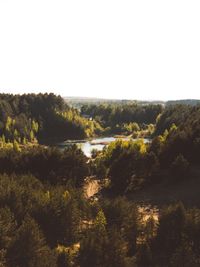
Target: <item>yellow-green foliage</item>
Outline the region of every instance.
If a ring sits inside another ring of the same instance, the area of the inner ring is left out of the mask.
[[[34,120],[30,119],[30,118],[24,121],[21,118],[17,117],[15,119],[8,116],[4,125],[4,135],[2,135],[2,142],[5,143],[14,142],[15,139],[19,144],[23,144],[24,145],[29,141],[31,142],[36,140],[35,135],[39,130],[39,124]],[[27,140],[27,142],[24,141]]]
[[[21,149],[17,141],[15,139],[13,143],[13,148],[15,151],[20,152],[21,150]]]
[[[64,112],[60,112],[56,111],[56,114],[67,120],[68,122],[72,122],[80,126],[85,132],[85,136],[87,137],[91,137],[104,131],[103,130],[103,129],[98,122],[80,116],[79,112],[77,110],[71,109]]]
[[[124,150],[129,151],[136,151],[142,154],[146,153],[147,149],[147,144],[145,144],[143,139],[133,140],[126,140],[118,139],[115,141],[110,143],[108,147],[104,149],[104,156],[107,158],[112,157],[112,155],[115,155],[120,153]]]
[[[129,132],[127,133],[131,133],[136,132],[140,130],[140,128],[138,124],[134,122],[130,122],[132,123],[127,123],[123,124],[123,129],[127,131]]]
[[[27,139],[24,137],[22,141],[22,144],[25,145],[27,144]]]
[[[30,141],[33,141],[35,136],[34,137],[34,133],[32,129],[30,132]]]
[[[162,137],[165,142],[169,134],[169,131],[166,129],[163,134]]]
[[[67,190],[65,192],[64,190],[63,197],[63,198],[67,200],[71,198],[70,192]]]
[[[36,133],[37,133],[39,129],[39,125],[36,121],[32,120],[32,130]]]
[[[179,128],[173,123],[171,126],[169,131],[170,133],[175,131]]]
[[[11,126],[13,121],[12,122],[12,118],[8,116],[7,119],[5,127],[7,131],[10,131]]]
[[[151,124],[149,124],[148,127],[148,131],[151,136],[155,130],[155,125]]]
[[[94,226],[100,230],[100,231],[104,231],[107,223],[106,220],[106,218],[103,211],[101,210],[100,210],[97,215],[94,222]]]

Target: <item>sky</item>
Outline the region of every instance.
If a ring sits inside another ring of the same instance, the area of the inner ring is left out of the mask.
[[[0,93],[10,93],[51,92],[65,96],[76,96],[127,99],[160,100],[193,98],[200,99],[200,0],[195,0],[119,0],[16,0],[0,0]]]

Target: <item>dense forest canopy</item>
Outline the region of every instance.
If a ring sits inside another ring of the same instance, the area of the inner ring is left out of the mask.
[[[162,112],[162,106],[160,105],[150,105],[128,104],[117,105],[113,104],[109,105],[103,104],[105,105],[84,105],[81,110],[81,113],[84,114],[89,115],[94,118],[99,119],[101,123],[102,122],[104,126],[108,126],[113,125],[125,123],[135,122],[140,124],[144,123],[146,124],[155,123],[156,121],[157,116]]]
[[[0,159],[0,266],[5,267],[144,267],[194,267],[200,266],[200,199],[199,195],[200,179],[200,106],[178,104],[165,107],[161,105],[140,105],[136,103],[83,105],[81,112],[67,105],[62,98],[53,94],[38,94],[16,95],[0,94],[0,134],[1,138]],[[69,138],[73,139],[118,132],[129,134],[133,137],[138,133],[147,131],[151,134],[151,139],[148,143],[142,138],[123,141],[119,139],[104,147],[103,151],[94,151],[89,160],[76,145],[69,146],[64,151],[52,146],[40,145]],[[99,193],[90,197],[86,194],[86,188],[92,189],[94,182],[99,184]]]
[[[132,190],[143,185],[164,179],[171,181],[178,179],[176,176],[180,176],[180,179],[186,177],[190,176],[189,167],[194,165],[198,166],[200,163],[199,159],[200,151],[200,106],[192,107],[178,105],[172,107],[166,108],[157,121],[155,130],[154,137],[150,143],[145,143],[141,140],[135,141],[117,141],[111,144],[95,157],[94,169],[103,177],[108,176],[111,180],[111,188],[115,189],[119,192],[123,193],[128,190]]]
[[[81,113],[76,109],[67,105],[63,98],[60,97],[53,94],[26,94],[22,95],[0,94],[0,136],[1,144],[9,143],[26,145],[28,143],[54,143],[63,141],[67,139],[82,139],[96,135],[112,134],[131,133],[135,130],[147,130],[149,124],[155,124],[157,116],[163,111],[162,105],[143,105],[136,103],[127,103],[119,104],[85,105],[81,108]]]
[[[100,126],[96,123],[88,120],[80,116],[79,112],[75,109],[69,107],[61,97],[53,94],[30,94],[18,95],[0,94],[0,135],[3,141],[16,141],[20,143],[32,142],[37,140],[41,143],[56,142],[68,139],[81,139],[93,135],[95,131],[101,130]]]
[[[155,105],[151,104],[147,105],[143,105],[136,103],[131,103],[129,104],[112,104],[90,105],[83,105],[81,109],[81,114],[86,115],[93,118],[105,129],[111,133],[120,133],[128,130],[132,125],[130,124],[134,123],[138,124],[138,128],[145,129],[145,125],[155,124],[158,116],[163,110],[163,105]]]

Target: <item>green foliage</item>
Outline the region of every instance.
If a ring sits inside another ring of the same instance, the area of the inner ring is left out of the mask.
[[[173,124],[174,125],[179,126],[181,123],[185,121],[187,117],[190,113],[192,109],[192,107],[184,105],[174,105],[166,108],[159,118],[156,124],[155,135],[158,135],[163,134],[166,129],[169,131]]]
[[[107,241],[107,236],[103,234],[99,235],[97,231],[97,233],[93,232],[89,232],[82,240],[80,246],[78,261],[81,267],[86,267],[91,266],[95,267],[108,266],[105,264],[106,260],[106,253],[105,253],[107,245],[108,239]]]
[[[127,133],[127,134],[131,134],[140,130],[140,128],[138,124],[134,122],[132,123],[127,123],[123,124],[123,127],[124,131],[128,132]]]
[[[132,186],[136,181],[138,177],[142,178],[148,172],[149,175],[155,170],[158,163],[156,156],[152,153],[149,154],[147,151],[148,144],[145,144],[143,140],[141,139],[136,141],[124,141],[118,140],[111,143],[108,147],[104,149],[102,153],[96,157],[93,164],[95,169],[97,173],[100,177],[107,175],[111,181],[110,188],[113,192],[118,194],[122,194],[128,190],[130,190]]]
[[[9,249],[7,248],[11,245],[12,239],[13,235],[14,236],[17,226],[17,224],[15,220],[14,215],[10,210],[8,207],[6,207],[0,209],[0,250],[5,249]]]
[[[56,248],[59,244],[68,245],[74,244],[79,236],[81,218],[86,216],[87,204],[82,197],[81,191],[68,187],[63,186],[49,187],[48,191],[45,190],[45,186],[35,178],[29,175],[25,176],[11,176],[0,176],[0,201],[1,205],[0,212],[0,250],[2,253],[2,262],[5,257],[5,262],[10,266],[56,266],[56,257],[52,249]]]
[[[8,251],[9,262],[9,266],[32,267],[43,267],[56,266],[56,258],[54,254],[45,243],[44,238],[36,222],[32,218],[27,217],[22,223],[17,232]]]
[[[33,132],[37,133],[39,129],[39,124],[33,120],[32,121],[32,128]]]
[[[196,209],[186,210],[182,204],[179,203],[174,205],[169,206],[163,210],[161,212],[159,221],[157,234],[155,238],[149,243],[144,244],[145,249],[141,255],[141,251],[138,252],[137,259],[139,266],[165,266],[176,267],[183,266],[187,267],[192,266],[199,266],[200,261],[199,256],[199,243],[195,241],[199,240],[198,230],[200,226],[199,214],[199,210]],[[148,264],[149,259],[151,264]],[[148,261],[145,263],[146,258]],[[195,239],[194,235],[197,235]]]
[[[105,231],[106,224],[107,224],[105,216],[102,210],[100,210],[97,215],[94,222],[94,225],[98,231],[102,232]]]
[[[186,223],[186,212],[182,204],[176,204],[178,205],[170,206],[162,211],[161,216],[159,223],[158,232],[156,238],[156,250],[160,249],[159,255],[156,257],[164,264],[170,258],[172,254],[181,243],[184,235],[183,234]]]
[[[15,139],[13,143],[13,148],[16,152],[20,152],[21,150],[17,141]]]
[[[31,142],[34,141],[34,133],[32,129],[30,132],[30,140]]]
[[[82,184],[85,178],[88,174],[87,158],[84,155],[81,150],[80,150],[75,146],[70,147],[63,151],[61,151],[55,148],[47,148],[38,146],[36,147],[30,147],[25,150],[23,150],[19,154],[20,149],[18,144],[15,140],[15,147],[14,151],[10,150],[5,150],[0,153],[0,173],[14,173],[18,174],[31,173],[38,178],[43,181],[53,184],[65,184],[71,180],[74,185],[79,186]]]
[[[87,105],[83,105],[80,112],[84,115],[87,115],[93,118],[101,124],[104,128],[111,127],[111,131],[117,133],[118,129],[117,125],[119,125],[120,131],[125,127],[129,131],[136,131],[139,129],[137,123],[141,124],[143,123],[148,124],[152,124],[156,122],[156,118],[162,111],[162,105],[142,105],[135,103],[128,104],[115,104]]]
[[[189,163],[184,157],[182,154],[179,154],[175,159],[172,164],[171,169],[172,174],[178,179],[184,178],[187,177],[189,170]]]
[[[75,195],[73,191],[74,196],[71,196],[71,193],[69,193],[67,198],[65,193],[62,188],[58,188],[53,190],[48,194],[42,200],[35,209],[33,214],[42,229],[48,243],[52,248],[59,244],[68,246],[78,241],[81,218],[81,212],[79,206],[78,200],[84,202],[81,196]]]
[[[128,249],[127,250],[130,255],[134,255],[134,254],[136,250],[136,241],[138,233],[138,210],[135,204],[128,201],[125,198],[119,197],[117,199],[111,200],[106,199],[102,201],[102,205],[104,213],[106,217],[107,227],[109,229],[115,228],[121,234],[128,245]]]
[[[87,236],[82,241],[79,254],[79,262],[81,267],[93,266],[94,267],[99,267],[103,266],[108,267],[112,266],[113,267],[128,267],[127,262],[127,256],[126,245],[123,239],[119,233],[114,229],[112,231],[99,235],[99,232],[91,232],[87,234]]]
[[[0,136],[5,135],[5,142],[17,140],[19,142],[25,139],[30,142],[34,142],[37,140],[41,143],[50,143],[59,142],[68,139],[80,139],[102,133],[102,127],[95,121],[81,117],[78,111],[66,105],[66,104],[62,98],[53,94],[32,94],[16,95],[0,94]]]
[[[188,178],[192,170],[193,175],[200,172],[198,168],[200,151],[200,107],[175,106],[167,108],[159,115],[163,107],[151,105],[126,104],[118,105],[102,105],[82,108],[82,113],[88,114],[92,119],[82,118],[77,110],[69,107],[63,102],[62,98],[51,94],[27,95],[17,96],[1,94],[0,99],[0,215],[0,266],[39,267],[47,266],[70,267],[83,266],[102,267],[128,267],[199,266],[200,244],[200,209],[187,209],[180,203],[168,206],[159,211],[158,223],[151,215],[147,221],[136,204],[124,197],[126,194],[131,200],[141,189],[145,193],[150,186],[153,191],[155,183],[167,185],[175,181],[177,189],[182,178]],[[40,142],[49,142],[61,140],[68,138],[82,138],[102,133],[105,129],[112,132],[123,131],[127,133],[154,132],[154,126],[147,124],[156,122],[155,136],[151,143],[146,143],[142,140],[132,141],[117,141],[112,143],[101,152],[95,152],[90,162],[76,146],[72,146],[61,152],[57,148],[42,146],[30,146],[30,142],[35,143],[37,138]],[[84,197],[82,187],[86,177],[92,174],[107,181],[108,186],[98,198],[88,199]]]

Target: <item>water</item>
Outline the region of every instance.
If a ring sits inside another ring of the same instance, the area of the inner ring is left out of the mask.
[[[80,141],[74,140],[68,140],[58,145],[61,149],[65,149],[66,147],[70,145],[75,144],[80,148],[87,157],[91,157],[92,151],[93,150],[102,151],[104,147],[119,138],[115,137],[105,137],[101,138],[97,138],[90,140],[78,140]],[[131,137],[120,137],[120,139],[125,140],[131,140]],[[149,140],[148,139],[144,139],[144,142],[149,142]]]

